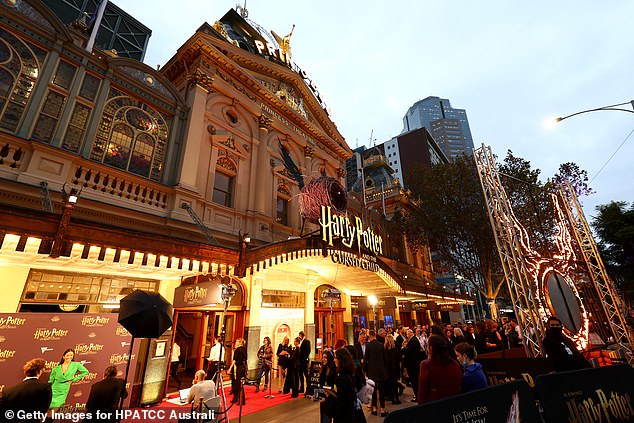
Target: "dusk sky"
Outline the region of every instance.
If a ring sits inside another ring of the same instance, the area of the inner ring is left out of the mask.
[[[591,220],[595,206],[615,200],[634,202],[634,139],[627,139],[634,129],[634,113],[596,111],[568,119],[548,129],[543,122],[548,118],[631,100],[634,63],[631,20],[634,15],[634,1],[612,0],[608,2],[574,1],[434,1],[311,1],[249,0],[246,5],[250,20],[283,36],[296,24],[291,41],[293,59],[317,85],[322,98],[332,110],[332,118],[351,148],[364,145],[384,142],[402,131],[404,114],[413,103],[428,96],[450,99],[452,107],[466,109],[476,148],[485,143],[502,159],[509,149],[542,170],[542,181],[552,176],[561,163],[573,161],[588,172],[595,194],[582,199],[587,219]],[[113,2],[153,30],[145,60],[149,66],[164,65],[203,22],[213,23],[236,5],[235,1],[186,0],[178,2],[163,0],[117,0]]]

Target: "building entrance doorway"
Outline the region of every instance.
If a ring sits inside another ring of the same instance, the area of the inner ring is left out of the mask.
[[[343,329],[343,309],[333,309],[331,320],[331,316],[330,309],[327,310],[315,310],[315,334],[316,338],[321,338],[323,347],[328,347],[332,348],[338,339],[344,338]]]
[[[177,373],[171,368],[168,384],[168,391],[175,391],[178,387],[178,380],[182,386],[189,386],[196,371],[201,369],[207,371],[208,363],[207,359],[216,337],[220,337],[222,328],[222,311],[209,310],[191,311],[183,311],[177,310],[174,319],[175,334],[174,338],[179,345],[181,354]],[[225,338],[223,356],[223,361],[227,364],[231,361],[236,322],[236,312],[227,312],[225,318]]]

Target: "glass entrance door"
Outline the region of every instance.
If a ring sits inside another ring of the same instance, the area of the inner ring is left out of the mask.
[[[328,311],[316,311],[315,314],[316,338],[321,338],[324,347],[333,347],[337,339],[344,338],[343,333],[343,311],[335,310],[331,313],[329,309]]]

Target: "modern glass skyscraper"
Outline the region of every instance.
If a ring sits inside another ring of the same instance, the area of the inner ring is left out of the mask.
[[[404,125],[402,133],[405,133],[425,126],[448,158],[451,160],[462,154],[471,156],[474,145],[465,109],[452,108],[449,100],[431,96],[415,103],[408,110],[403,119]]]

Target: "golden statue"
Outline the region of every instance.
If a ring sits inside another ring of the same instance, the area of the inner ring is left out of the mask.
[[[289,34],[281,38],[276,32],[272,30],[271,32],[273,36],[277,42],[279,46],[283,56],[291,56],[291,52],[290,41],[292,35],[295,27],[294,23]]]

